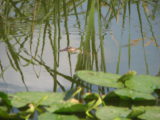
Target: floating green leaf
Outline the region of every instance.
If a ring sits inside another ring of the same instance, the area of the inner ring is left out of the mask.
[[[139,115],[138,118],[145,120],[160,120],[160,107],[156,106],[142,106],[138,107],[135,107],[131,108],[135,111],[137,110],[141,111],[139,110],[144,111],[144,113]]]
[[[84,105],[76,102],[66,101],[67,102],[63,101],[59,102],[58,101],[54,103],[48,107],[45,108],[50,112],[61,113],[71,113],[84,112],[88,109],[87,105]]]
[[[114,91],[113,92],[117,95],[121,97],[128,98],[130,98],[134,100],[155,100],[155,97],[152,95],[148,93],[144,93],[135,91],[130,89],[125,88],[123,89],[118,89]]]
[[[146,93],[151,93],[156,89],[160,88],[160,78],[158,77],[151,76],[147,75],[136,75],[138,76],[134,76],[129,80],[125,82],[126,87],[133,90]]]
[[[36,103],[36,104],[41,100],[42,100],[42,103],[40,104],[45,105],[49,105],[57,101],[59,101],[63,100],[63,99],[65,95],[64,93],[52,93],[42,92],[44,93],[40,92],[19,92],[15,94],[10,94],[11,98],[12,98],[11,101],[13,106],[16,107],[22,107],[29,103]],[[42,99],[45,98],[44,101]]]
[[[76,72],[77,77],[82,80],[91,84],[93,84],[106,87],[121,88],[123,88],[123,84],[121,82],[117,82],[117,81],[120,77],[120,75],[109,73],[99,72],[89,71],[85,70],[87,71],[80,71]]]
[[[132,111],[128,116],[128,117],[133,118],[138,118],[136,117],[144,113],[145,111],[143,106],[139,107],[134,107],[133,105],[132,110]]]
[[[65,115],[55,114],[47,112],[48,113],[40,114],[42,115],[38,116],[38,120],[79,120],[78,117],[77,117],[74,115]]]
[[[12,97],[12,105],[17,108],[22,107],[30,103],[33,103],[37,105],[44,105],[46,109],[47,110],[51,112],[61,113],[65,113],[80,112],[85,112],[88,108],[88,106],[86,105],[84,105],[78,102],[78,100],[74,99],[70,99],[66,101],[63,100],[65,96],[65,93],[57,93],[35,92],[20,92],[18,93],[9,95]]]
[[[129,108],[121,107],[107,106],[105,107],[99,108],[96,113],[96,116],[101,120],[122,120],[127,119],[127,117],[131,111],[132,110],[127,109]]]

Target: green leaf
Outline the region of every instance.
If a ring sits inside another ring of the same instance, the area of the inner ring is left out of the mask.
[[[50,112],[62,113],[66,113],[81,112],[85,112],[88,108],[88,106],[86,105],[81,104],[78,100],[74,99],[70,99],[66,101],[64,101],[65,95],[64,93],[56,93],[34,92],[21,92],[14,94],[10,94],[10,95],[12,98],[12,105],[17,108],[22,107],[30,103],[32,103],[38,105],[44,105],[47,111],[48,110]]]
[[[85,112],[88,108],[88,106],[86,105],[84,105],[80,103],[68,101],[67,102],[63,101],[59,102],[58,101],[54,103],[48,107],[45,108],[50,112],[61,113],[70,113]]]
[[[79,120],[78,117],[77,117],[74,115],[65,115],[55,114],[47,112],[48,113],[40,114],[42,115],[38,116],[38,120]]]
[[[138,107],[133,107],[133,110],[138,109],[142,111],[142,110],[145,111],[144,113],[139,115],[138,118],[146,120],[160,120],[160,107],[156,106],[142,106]]]
[[[126,119],[129,114],[129,113],[132,111],[127,108],[123,107],[121,107],[107,106],[105,107],[99,108],[96,112],[96,116],[101,120],[122,120]]]
[[[91,84],[94,84],[100,86],[108,87],[119,88],[123,88],[123,84],[121,82],[117,82],[117,81],[120,77],[120,75],[109,73],[99,72],[89,71],[85,70],[87,71],[80,71],[76,72],[76,76],[80,79]]]
[[[9,99],[8,95],[6,93],[2,92],[0,92],[0,96],[1,100],[0,98],[0,104],[2,102],[4,104],[8,107],[11,107],[11,101]]]
[[[128,117],[133,118],[138,118],[136,117],[144,113],[145,111],[144,107],[142,106],[138,107],[134,107],[133,105],[132,110],[132,111],[128,116]]]
[[[114,91],[113,92],[117,95],[124,98],[131,98],[133,100],[155,100],[155,97],[152,95],[148,93],[144,93],[135,91],[130,89],[125,88],[123,89],[118,89]]]
[[[134,76],[129,80],[125,82],[126,87],[133,90],[146,93],[151,93],[156,89],[160,88],[160,78],[158,77],[151,76],[147,75],[136,75],[138,76]]]
[[[57,101],[62,101],[65,95],[64,93],[52,93],[42,92],[44,93],[40,92],[19,92],[15,94],[9,94],[9,97],[10,95],[12,99],[11,100],[13,106],[18,108],[21,107],[22,107],[29,103],[35,103],[37,104],[41,99],[45,97],[45,100],[40,103],[43,105],[50,105]]]
[[[112,120],[130,120],[132,119],[126,118],[122,118],[118,117]]]
[[[12,113],[8,113],[7,111],[0,107],[0,119],[3,120],[18,120],[16,118],[16,114]]]

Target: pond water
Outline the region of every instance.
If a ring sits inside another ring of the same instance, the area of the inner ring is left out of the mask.
[[[152,40],[153,38],[150,27],[147,21],[143,12],[141,13],[141,17],[143,25],[144,41],[145,47],[143,49],[141,32],[139,23],[139,19],[135,4],[131,8],[132,11],[130,25],[129,22],[128,16],[126,16],[125,28],[122,29],[123,16],[119,14],[119,20],[113,19],[110,23],[109,27],[102,31],[104,39],[104,51],[106,72],[116,73],[119,50],[121,50],[119,72],[119,74],[123,74],[130,70],[135,70],[139,74],[146,74],[146,67],[144,55],[144,49],[145,49],[146,58],[148,66],[149,74],[153,75],[157,75],[160,69],[160,48],[155,46],[154,42]],[[53,91],[53,79],[43,66],[36,66],[30,65],[22,66],[26,64],[23,60],[21,63],[21,68],[23,72],[26,84],[30,92],[31,91]],[[7,54],[7,45],[2,39],[0,42],[0,57],[1,63],[6,70],[4,73],[4,80],[1,76],[0,81],[0,91],[11,92],[24,91],[26,90],[20,75],[18,71],[17,73],[11,66]],[[68,22],[69,37],[70,43],[68,45],[79,49],[80,45],[82,36],[83,36],[85,40],[85,13],[79,14],[79,18],[81,25],[81,30],[78,29],[78,27],[75,15],[68,16]],[[59,66],[57,67],[57,71],[65,75],[72,76],[75,72],[75,70],[78,58],[78,54],[70,54],[70,59],[67,51],[59,53]],[[32,23],[26,23],[22,21],[17,19],[13,10],[10,16],[14,17],[14,21],[11,20],[6,22],[16,28],[15,30],[15,34],[8,35],[11,40],[12,44],[16,43],[14,38],[17,38],[17,40],[24,41],[27,35],[29,35],[30,28]],[[54,40],[54,25],[51,23],[50,25],[52,34],[50,36],[49,30],[47,31],[45,39],[45,44],[43,56],[43,61],[45,61],[46,65],[54,69],[54,53],[52,49],[50,41],[50,37]],[[43,36],[43,32],[45,28],[45,23],[35,24],[34,29],[32,43],[32,50],[35,51],[38,40],[40,39],[40,47],[38,53],[40,55],[42,47]],[[61,31],[60,49],[66,48],[68,43],[67,38],[65,27],[65,19],[66,18],[62,17],[60,29]],[[101,59],[100,43],[98,29],[98,16],[95,12],[95,39],[96,48],[98,55],[99,67]],[[159,45],[160,45],[160,14],[157,14],[155,19],[152,22],[153,31]],[[70,88],[71,84],[72,83],[60,76],[57,76],[57,80],[66,88]],[[131,55],[130,68],[128,63],[128,47],[127,47],[129,36],[132,44],[132,42],[138,43],[136,45],[130,46],[131,50],[130,57]],[[86,11],[87,3],[84,3],[81,7],[77,7],[78,12]],[[29,51],[30,47],[30,44],[26,42],[25,45],[25,49]],[[102,9],[102,14],[106,14],[107,10],[104,6]],[[19,33],[24,29],[25,34]],[[15,45],[17,52],[20,48]],[[26,55],[23,51],[21,55],[26,56]],[[92,70],[97,70],[94,66]],[[104,21],[101,25],[103,26]]]

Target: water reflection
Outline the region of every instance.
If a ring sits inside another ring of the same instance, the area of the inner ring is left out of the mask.
[[[143,31],[144,37],[142,38],[141,28],[142,26],[139,22],[139,18],[136,4],[132,4],[131,8],[132,14],[130,17],[127,8],[126,17],[123,16],[123,11],[120,11],[120,6],[115,2],[115,7],[111,8],[107,2],[103,1],[102,6],[96,1],[92,1],[76,0],[61,1],[57,0],[45,1],[34,0],[28,1],[19,1],[15,2],[13,0],[0,2],[1,6],[0,10],[2,14],[0,14],[0,58],[3,68],[10,66],[4,73],[4,78],[8,87],[5,86],[1,77],[0,90],[12,92],[25,90],[25,86],[23,84],[25,83],[30,91],[56,91],[59,86],[65,86],[65,88],[71,88],[71,82],[67,80],[62,75],[58,75],[56,72],[50,73],[50,70],[36,62],[35,59],[45,63],[49,68],[68,76],[72,76],[76,70],[87,69],[91,69],[97,71],[102,71],[116,73],[117,70],[121,75],[131,69],[136,71],[141,74],[145,74],[148,67],[149,74],[156,75],[160,68],[160,62],[159,64],[160,56],[159,49],[160,41],[159,32],[160,25],[158,19],[158,15],[154,19],[154,20],[145,17],[145,13],[140,6],[141,14],[141,18],[143,25]],[[84,54],[70,54],[69,48],[66,52],[60,52],[58,51],[68,47],[79,48],[80,49],[74,49],[82,52]],[[153,7],[149,8],[144,8],[151,11]],[[148,24],[148,19],[153,22]],[[24,82],[22,79],[24,75]]]

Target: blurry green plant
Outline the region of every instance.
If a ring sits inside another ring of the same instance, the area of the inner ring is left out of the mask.
[[[38,114],[36,119],[41,120],[48,120],[52,119],[59,120],[83,120],[87,119],[98,120],[136,120],[134,119],[143,120],[160,120],[159,110],[160,112],[159,102],[156,101],[159,100],[160,94],[155,92],[160,89],[160,78],[152,76],[146,75],[135,75],[135,72],[129,72],[121,76],[114,74],[98,72],[90,71],[77,71],[76,76],[80,80],[87,82],[90,84],[94,84],[100,86],[108,87],[112,88],[116,88],[106,94],[100,94],[88,92],[81,94],[83,90],[81,87],[74,89],[68,91],[63,93],[35,92],[19,92],[14,94],[10,94],[0,93],[0,118],[5,119],[16,120],[14,119],[24,120],[35,119],[35,115],[36,111]],[[15,113],[10,110],[17,108],[19,110]],[[136,85],[133,83],[140,81]],[[144,80],[145,82],[145,90],[144,87]]]

